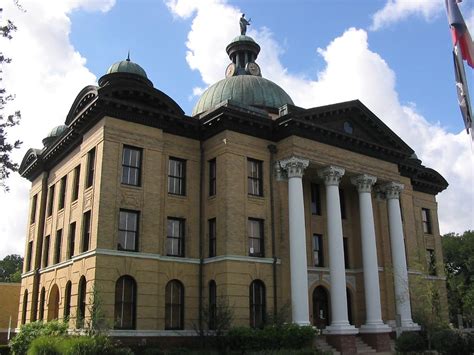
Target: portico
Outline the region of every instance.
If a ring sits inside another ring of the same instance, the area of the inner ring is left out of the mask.
[[[323,182],[325,189],[326,224],[328,255],[328,276],[325,281],[329,284],[330,323],[324,330],[329,342],[333,343],[336,348],[340,347],[343,340],[345,348],[354,342],[353,335],[360,333],[366,342],[381,351],[388,350],[390,327],[383,321],[380,291],[379,268],[377,257],[377,246],[372,199],[372,192],[378,178],[370,174],[349,172],[347,179],[357,193],[359,222],[360,230],[356,234],[360,235],[363,282],[365,305],[365,322],[358,328],[349,323],[347,280],[348,271],[345,264],[345,250],[343,240],[343,229],[339,185],[343,176],[348,172],[342,167],[333,165],[323,166],[311,164],[309,160],[301,157],[292,156],[277,162],[278,176],[288,180],[289,235],[292,308],[292,320],[298,324],[310,324],[310,318],[308,286],[308,266],[312,264],[307,261],[308,250],[307,235],[311,232],[306,230],[303,178],[306,168],[316,172],[319,182]],[[401,315],[404,329],[415,330],[417,326],[411,319],[411,310],[409,306],[409,293],[406,260],[403,242],[403,231],[397,192],[401,193],[402,185],[396,182],[381,181],[380,190],[385,192],[389,223],[390,237],[395,273],[406,277],[394,277],[396,306],[396,312]]]

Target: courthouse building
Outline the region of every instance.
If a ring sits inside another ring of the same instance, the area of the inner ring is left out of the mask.
[[[113,64],[97,84],[83,88],[73,103],[63,125],[53,129],[44,140],[42,149],[29,149],[20,166],[20,174],[31,182],[29,217],[18,321],[19,325],[37,320],[68,319],[71,329],[88,325],[92,295],[97,295],[112,335],[141,338],[191,335],[196,324],[213,327],[213,313],[221,296],[234,310],[234,325],[260,326],[277,310],[290,306],[290,321],[300,324],[312,324],[322,329],[328,342],[340,350],[354,351],[356,336],[379,350],[387,350],[389,335],[397,325],[404,330],[418,330],[412,314],[418,300],[410,296],[410,284],[420,279],[437,284],[443,305],[446,301],[436,196],[449,185],[439,173],[421,164],[414,151],[359,100],[306,109],[296,106],[288,94],[276,84],[264,78],[256,61],[261,47],[250,37],[240,34],[226,48],[230,61],[225,78],[205,90],[189,117],[174,100],[154,86],[141,67],[129,59]],[[210,308],[210,319],[200,320],[201,308]]]

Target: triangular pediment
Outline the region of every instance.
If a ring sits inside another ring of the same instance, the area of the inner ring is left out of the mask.
[[[386,154],[402,158],[411,156],[414,151],[397,135],[373,113],[359,101],[357,100],[304,110],[300,110],[288,116],[297,123],[297,125],[305,130],[305,137],[366,154],[378,156]]]

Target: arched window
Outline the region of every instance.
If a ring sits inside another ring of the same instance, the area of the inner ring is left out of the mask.
[[[26,323],[26,317],[28,301],[28,290],[25,290],[23,298],[22,313],[21,323],[22,325]]]
[[[39,321],[43,321],[44,317],[45,298],[45,289],[44,286],[41,290],[40,294],[39,307],[39,312],[38,319]]]
[[[265,322],[266,308],[265,286],[263,282],[259,280],[254,280],[250,285],[249,295],[250,311],[250,326],[254,328],[259,328],[263,327]]]
[[[48,308],[47,321],[56,320],[59,318],[59,304],[60,298],[58,285],[54,284],[51,289],[48,299]]]
[[[216,325],[217,305],[217,301],[216,284],[214,280],[209,281],[209,321],[208,319],[209,324],[208,325],[209,329],[214,330],[216,329]]]
[[[71,281],[68,281],[66,285],[64,296],[64,318],[65,320],[69,318],[70,314],[71,302],[71,288],[72,286]]]
[[[184,329],[184,288],[181,282],[177,280],[172,280],[166,285],[165,296],[165,329],[170,330],[177,330]]]
[[[115,290],[115,322],[114,327],[117,329],[135,329],[136,311],[136,282],[131,276],[122,276],[117,280]]]
[[[78,290],[77,316],[77,328],[83,328],[84,324],[85,313],[86,305],[86,280],[84,276],[82,276],[79,281]]]

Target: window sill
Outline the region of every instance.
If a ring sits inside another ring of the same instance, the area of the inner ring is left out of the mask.
[[[140,185],[135,185],[131,184],[121,183],[121,187],[134,190],[141,190],[142,188],[142,186]]]
[[[180,194],[175,194],[168,192],[168,197],[174,198],[178,199],[183,200],[187,199],[187,195],[183,194],[184,195]]]

